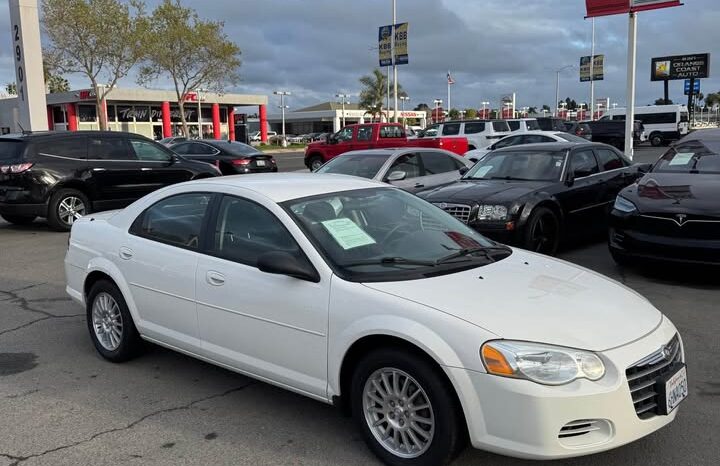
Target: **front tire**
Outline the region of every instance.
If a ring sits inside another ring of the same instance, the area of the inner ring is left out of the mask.
[[[94,284],[88,296],[86,309],[88,330],[95,347],[102,357],[112,362],[124,362],[138,355],[142,348],[142,341],[132,319],[125,300],[122,294],[115,284],[105,280],[101,280]]]
[[[533,210],[527,222],[523,235],[523,247],[528,250],[551,256],[555,255],[559,246],[560,240],[560,223],[554,212],[548,208],[544,207],[540,207]]]
[[[663,146],[665,142],[663,137],[659,134],[654,134],[650,136],[650,141],[652,146],[654,147],[658,147]]]
[[[36,216],[25,216],[5,214],[0,214],[0,218],[1,217],[9,223],[17,225],[27,225],[32,223],[36,218]]]
[[[385,463],[392,466],[416,466],[445,465],[451,462],[464,447],[466,436],[464,421],[461,410],[452,388],[440,370],[423,358],[405,350],[387,348],[373,351],[359,362],[352,377],[351,394],[353,416],[369,448]]]
[[[91,212],[90,203],[86,195],[80,191],[73,189],[61,189],[52,195],[49,202],[47,220],[51,228],[58,231],[70,231],[75,220]]]

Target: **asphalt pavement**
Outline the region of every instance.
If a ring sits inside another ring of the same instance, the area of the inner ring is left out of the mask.
[[[0,222],[0,465],[113,465],[122,464],[195,465],[357,465],[378,464],[363,442],[350,420],[342,417],[334,408],[153,345],[144,356],[124,364],[111,364],[99,358],[89,338],[83,309],[70,301],[64,290],[63,260],[68,234],[50,232],[43,221],[23,228]],[[570,466],[642,465],[667,466],[716,465],[720,456],[720,359],[720,273],[716,270],[671,267],[621,268],[613,263],[602,239],[567,248],[560,257],[614,278],[644,295],[676,324],[683,337],[688,359],[690,397],[683,403],[675,422],[658,432],[632,444],[603,454],[549,463]],[[457,460],[456,465],[528,466],[538,464],[469,449]],[[294,170],[299,156],[282,153],[277,159],[282,170]],[[638,154],[636,158],[656,158],[657,154]]]

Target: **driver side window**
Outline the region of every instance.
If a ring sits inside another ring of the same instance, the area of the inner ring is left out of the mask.
[[[420,157],[415,153],[408,153],[400,156],[394,161],[388,172],[390,174],[399,171],[405,172],[405,179],[409,179],[418,177],[422,175],[420,167]]]
[[[210,193],[189,193],[172,196],[161,200],[144,211],[135,221],[131,227],[130,233],[147,239],[187,249],[198,250],[200,245],[202,227],[207,209],[212,197]]]
[[[599,172],[597,161],[592,151],[588,150],[580,150],[582,151],[577,151],[572,154],[572,167],[575,179],[589,176]]]

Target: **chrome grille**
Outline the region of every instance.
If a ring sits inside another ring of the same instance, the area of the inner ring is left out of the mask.
[[[626,374],[635,410],[639,418],[647,419],[657,415],[660,402],[658,395],[655,389],[657,381],[672,370],[672,364],[682,361],[681,346],[677,333],[668,344],[626,369]]]
[[[438,203],[434,203],[434,205],[442,209],[464,223],[468,224],[470,217],[472,208],[468,205],[462,204]]]

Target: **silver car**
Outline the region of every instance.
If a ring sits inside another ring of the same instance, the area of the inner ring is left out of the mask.
[[[348,152],[334,158],[319,168],[315,173],[338,174],[350,175],[385,182],[413,193],[454,182],[467,172],[473,164],[470,160],[450,152],[438,149],[412,147],[408,148],[363,150]]]

